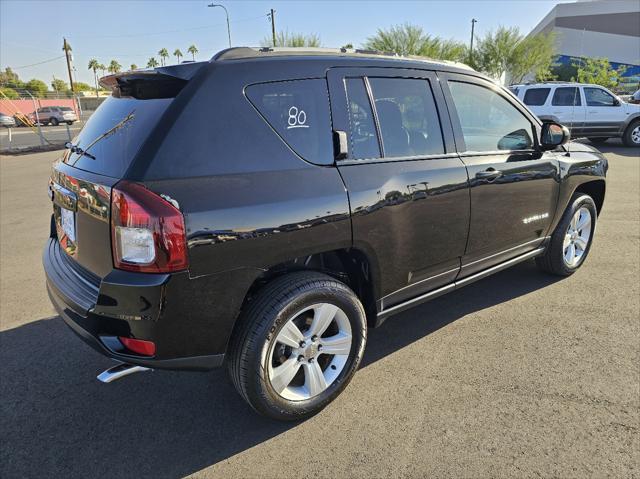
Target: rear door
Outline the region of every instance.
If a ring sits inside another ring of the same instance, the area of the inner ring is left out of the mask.
[[[467,276],[534,249],[539,246],[548,232],[557,201],[559,180],[559,163],[554,152],[542,152],[537,148],[538,125],[530,114],[503,89],[485,80],[464,75],[447,74],[444,89],[452,119],[457,148],[468,171],[470,182],[471,217],[468,243],[462,263],[461,277]]]
[[[581,95],[580,88],[576,87],[556,87],[551,97],[551,107],[550,109],[551,115],[558,119],[560,123],[570,128],[573,138],[582,135],[584,131],[585,116],[586,112],[583,99]]]
[[[382,285],[382,309],[387,308],[453,281],[458,274],[467,239],[469,220],[469,194],[465,167],[455,152],[450,124],[437,78],[434,73],[415,70],[370,68],[360,69],[335,68],[328,72],[334,129],[348,132],[349,158],[338,161],[338,167],[348,190],[351,209],[354,245],[377,259]]]

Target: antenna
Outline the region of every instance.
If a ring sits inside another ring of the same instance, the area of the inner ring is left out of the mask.
[[[572,130],[575,120],[575,115],[576,97],[579,93],[579,83],[577,83],[574,90],[574,95],[572,105],[572,109],[571,120]],[[580,66],[583,66],[584,56],[584,42],[585,28],[583,28],[580,45]],[[567,144],[567,155],[565,156],[570,156],[570,151],[571,139]],[[586,104],[584,110],[586,113]]]

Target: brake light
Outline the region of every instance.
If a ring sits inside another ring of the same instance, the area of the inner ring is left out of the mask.
[[[164,273],[185,270],[188,266],[184,219],[180,211],[169,202],[139,184],[121,180],[112,190],[111,205],[111,220],[112,252],[115,268],[139,272]]]
[[[150,341],[129,338],[123,337],[118,337],[121,343],[129,350],[135,353],[146,356],[154,356],[156,351],[156,347],[154,342]]]

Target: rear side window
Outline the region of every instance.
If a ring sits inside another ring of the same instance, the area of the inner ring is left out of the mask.
[[[159,99],[141,100],[130,98],[118,98],[111,96],[106,99],[89,119],[77,138],[72,142],[96,158],[74,153],[69,154],[65,162],[81,169],[95,173],[118,178],[122,177],[131,163],[141,146],[162,116],[172,99]]]
[[[575,87],[560,87],[555,90],[552,101],[552,106],[581,106],[581,101],[579,89]]]
[[[345,81],[347,95],[350,129],[349,133],[350,137],[350,156],[354,159],[361,159],[376,158],[380,157],[380,152],[377,134],[371,104],[365,86],[363,78],[347,78]]]
[[[444,153],[443,139],[436,107],[432,92],[428,80],[416,79],[384,78],[369,78],[375,104],[385,157],[401,157],[440,154]]]
[[[301,157],[311,162],[319,164],[329,164],[333,162],[333,148],[331,122],[326,81],[322,79],[309,79],[256,84],[246,87],[246,96],[278,135]]]
[[[544,105],[550,92],[550,88],[531,88],[526,91],[524,97],[523,101],[526,105],[535,106],[539,106]]]

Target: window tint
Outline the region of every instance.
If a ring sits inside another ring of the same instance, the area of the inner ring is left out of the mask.
[[[607,92],[599,88],[584,87],[584,91],[586,102],[588,106],[615,106],[615,100],[613,96]]]
[[[122,177],[141,146],[162,116],[172,99],[160,99],[140,100],[129,98],[118,98],[111,96],[106,99],[91,116],[74,142],[79,147],[87,150],[95,159],[75,153],[70,153],[64,161],[81,169],[96,173],[114,177]]]
[[[537,106],[544,105],[550,92],[550,88],[531,88],[526,91],[523,102],[527,105]]]
[[[490,89],[477,85],[459,82],[449,82],[449,86],[460,122],[467,151],[525,150],[533,147],[532,132],[532,125],[525,116],[503,97]]]
[[[376,158],[380,157],[380,149],[371,106],[364,82],[363,78],[349,78],[345,80],[350,128],[349,134],[350,138],[350,158],[357,159]]]
[[[384,153],[384,157],[397,157],[427,155],[444,153],[442,134],[433,95],[428,80],[412,79],[380,78],[369,78],[381,133]]]
[[[322,79],[310,79],[257,84],[249,86],[246,90],[247,97],[284,141],[300,156],[314,163],[327,164],[333,162],[333,145],[331,123],[326,82]]]
[[[555,90],[552,100],[552,106],[581,106],[581,100],[579,91],[577,87],[560,87]]]

